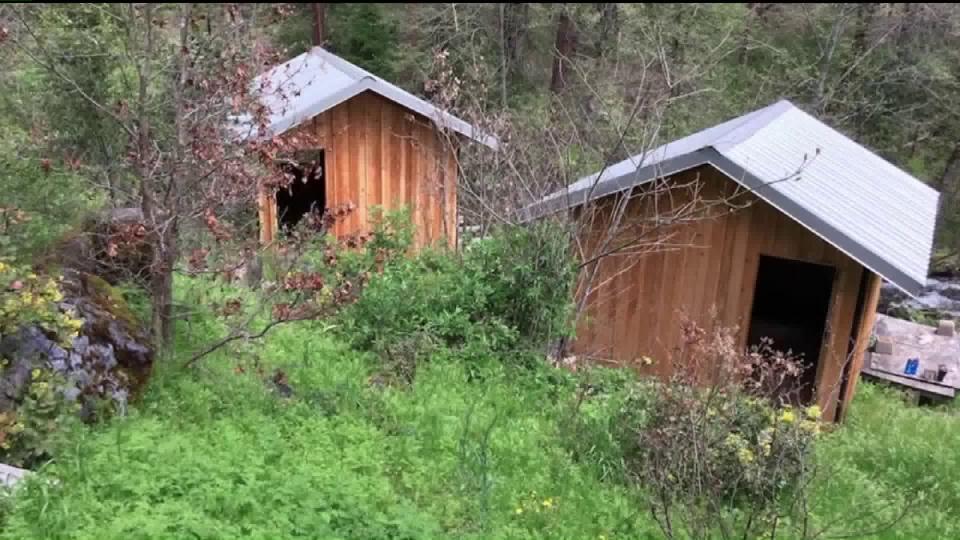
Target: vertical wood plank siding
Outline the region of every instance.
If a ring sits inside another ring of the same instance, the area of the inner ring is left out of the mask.
[[[457,219],[456,198],[457,172],[455,147],[427,119],[375,94],[367,92],[359,95],[317,116],[311,121],[300,126],[299,130],[311,130],[317,137],[317,146],[325,151],[327,207],[352,203],[357,207],[349,218],[337,224],[332,232],[339,237],[371,230],[374,206],[389,210],[408,207],[415,227],[415,247],[421,247],[441,242],[456,246]],[[260,197],[259,209],[261,242],[267,243],[275,239],[277,212],[275,198],[265,191]]]
[[[584,268],[584,274],[596,271],[593,289],[587,299],[574,348],[578,354],[605,362],[630,365],[642,371],[664,376],[669,374],[682,345],[681,322],[685,316],[709,331],[719,325],[738,328],[739,346],[745,347],[760,255],[767,255],[833,266],[835,274],[825,337],[818,362],[817,399],[827,418],[833,418],[855,315],[861,275],[866,269],[786,215],[748,193],[741,193],[737,198],[738,209],[717,205],[700,210],[700,219],[672,225],[653,225],[654,217],[691,202],[696,188],[701,199],[707,201],[734,194],[738,185],[708,165],[668,178],[669,192],[654,196],[634,192],[625,207],[621,234],[611,240],[605,232],[616,214],[617,199],[609,196],[586,216],[579,210],[580,223],[591,222],[582,234],[583,242],[593,254],[608,240],[605,251],[624,245],[627,239],[642,235],[645,239],[661,242],[658,250],[641,252],[635,247],[621,249]],[[855,386],[870,330],[859,333],[852,365],[848,397]],[[870,328],[876,308],[880,280],[874,276],[864,307],[866,328]],[[643,367],[638,360],[645,355],[654,359],[653,366]]]

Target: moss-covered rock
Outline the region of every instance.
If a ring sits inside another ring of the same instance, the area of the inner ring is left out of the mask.
[[[63,295],[57,307],[78,321],[76,334],[60,335],[48,325],[27,322],[18,329],[0,337],[0,356],[3,360],[0,370],[0,458],[21,465],[27,465],[46,456],[46,444],[57,428],[57,418],[65,412],[77,410],[85,421],[94,421],[106,411],[124,410],[128,402],[140,395],[150,376],[154,356],[142,325],[119,292],[100,277],[76,270],[66,270],[60,285]]]

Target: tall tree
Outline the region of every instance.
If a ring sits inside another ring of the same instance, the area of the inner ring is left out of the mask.
[[[569,72],[578,43],[578,35],[576,26],[570,12],[571,7],[567,4],[559,4],[554,45],[552,70],[550,86],[550,90],[555,93],[563,91],[570,76]]]
[[[528,38],[530,19],[529,3],[502,3],[498,4],[501,53],[501,100],[503,108],[507,106],[507,89],[509,83],[522,81],[525,77],[521,62],[525,55]]]
[[[607,57],[616,52],[618,43],[620,28],[620,9],[618,3],[598,3],[594,5],[599,14],[599,20],[597,24],[595,42],[594,47],[595,53],[599,58]]]
[[[312,3],[312,13],[313,17],[312,24],[312,43],[316,46],[323,46],[328,35],[327,30],[327,3]]]
[[[151,297],[154,345],[163,350],[172,343],[174,322],[173,273],[181,255],[181,230],[190,222],[207,228],[219,239],[228,233],[216,215],[228,208],[254,204],[259,182],[272,180],[257,163],[279,151],[274,141],[254,139],[245,143],[242,136],[262,132],[267,113],[252,93],[249,77],[267,61],[259,47],[252,46],[256,7],[223,6],[223,20],[212,25],[199,4],[185,3],[173,5],[130,4],[116,10],[111,18],[118,31],[106,35],[101,28],[74,27],[75,39],[67,42],[84,44],[85,50],[63,49],[46,37],[60,29],[67,5],[19,5],[13,13],[19,30],[12,44],[38,70],[67,87],[122,136],[127,149],[120,173],[126,178],[142,214],[143,234],[152,255],[147,286]],[[92,91],[88,80],[76,78],[66,67],[77,53],[103,57],[119,91],[115,101],[105,101]],[[238,125],[235,119],[247,117],[248,121]]]

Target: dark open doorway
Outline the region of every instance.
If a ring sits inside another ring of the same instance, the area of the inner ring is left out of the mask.
[[[772,348],[781,351],[790,351],[800,362],[803,368],[800,378],[800,392],[798,396],[788,396],[797,399],[802,403],[809,403],[814,396],[817,369],[832,293],[835,269],[829,266],[768,256],[760,256],[748,337],[748,344],[752,346],[760,344],[762,337],[773,339]]]
[[[278,223],[280,230],[289,230],[296,226],[305,215],[312,212],[322,214],[326,207],[326,186],[324,152],[320,150],[307,154],[299,155],[297,159],[284,160],[280,165],[283,171],[291,177],[291,181],[287,187],[278,189],[276,196]]]

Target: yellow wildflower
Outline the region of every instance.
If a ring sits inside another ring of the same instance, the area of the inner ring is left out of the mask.
[[[515,509],[515,513],[518,515],[523,514],[524,511],[523,508],[519,507]]]
[[[546,508],[552,508],[553,506],[553,500],[552,498],[548,498],[542,502],[543,507]]]
[[[800,427],[804,430],[816,435],[820,434],[820,425],[817,421],[806,420],[801,422]]]
[[[785,409],[780,416],[780,420],[785,423],[789,424],[794,422],[796,418],[794,412],[789,409]]]
[[[738,458],[742,464],[748,464],[754,461],[755,457],[753,453],[750,449],[746,448],[740,448],[737,453]]]
[[[806,409],[806,416],[813,420],[818,420],[821,418],[822,412],[819,406],[813,405]]]
[[[40,377],[41,375],[41,370],[36,368],[32,370],[31,374],[33,379],[36,379]]]

